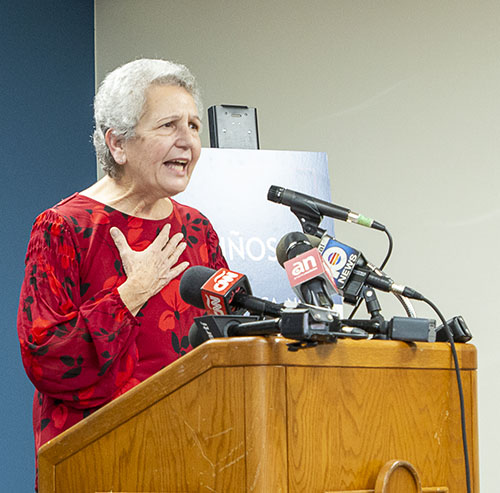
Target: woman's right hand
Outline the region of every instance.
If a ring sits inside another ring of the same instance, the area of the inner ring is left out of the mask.
[[[182,233],[178,233],[169,238],[170,224],[166,224],[152,243],[144,251],[136,251],[131,248],[122,232],[116,227],[110,228],[110,234],[119,252],[127,279],[123,284],[118,287],[118,291],[124,303],[131,313],[135,316],[147,300],[156,294],[172,280],[180,274],[188,267],[190,263],[186,261],[176,265],[177,261],[186,247]]]

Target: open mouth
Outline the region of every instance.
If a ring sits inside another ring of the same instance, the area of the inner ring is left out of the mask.
[[[183,170],[187,167],[188,161],[184,159],[179,159],[177,160],[173,160],[167,161],[162,164],[166,165],[169,168],[177,170]]]

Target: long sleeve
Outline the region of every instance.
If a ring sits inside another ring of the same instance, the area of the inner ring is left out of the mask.
[[[135,341],[140,325],[124,305],[115,287],[98,291],[90,299],[82,300],[89,283],[81,283],[80,265],[82,253],[77,243],[73,225],[68,224],[66,219],[55,211],[50,210],[40,215],[34,225],[27,253],[25,276],[21,291],[18,319],[18,327],[23,363],[30,379],[40,392],[76,408],[87,408],[101,405],[111,400],[129,380],[137,361],[137,350]]]
[[[36,388],[33,404],[33,421],[36,451],[44,443],[80,421],[100,407],[133,387],[185,354],[190,350],[188,333],[195,317],[204,312],[184,302],[179,293],[180,278],[174,279],[157,294],[148,300],[134,318],[122,302],[117,289],[126,279],[119,253],[109,234],[111,226],[118,227],[124,234],[130,247],[138,251],[147,248],[167,222],[171,227],[171,235],[181,231],[188,246],[178,261],[186,260],[191,265],[204,265],[216,268],[227,266],[219,245],[218,237],[209,221],[199,211],[172,201],[174,208],[171,216],[158,220],[144,219],[128,215],[80,194],[74,194],[39,216],[34,224],[27,252],[25,276],[22,287],[18,315],[18,329],[23,363],[27,373]]]

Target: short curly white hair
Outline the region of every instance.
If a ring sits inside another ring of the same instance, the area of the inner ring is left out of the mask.
[[[93,135],[93,140],[98,162],[105,173],[114,178],[119,175],[121,168],[115,161],[105,141],[105,135],[108,129],[112,129],[116,136],[128,139],[135,135],[135,128],[143,113],[146,100],[146,91],[152,85],[176,85],[184,88],[192,95],[201,118],[203,110],[199,88],[194,77],[188,69],[183,65],[160,59],[140,59],[125,64],[110,72],[101,83],[94,99],[94,111],[95,129]]]

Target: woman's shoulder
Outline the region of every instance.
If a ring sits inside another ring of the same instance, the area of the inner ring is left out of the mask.
[[[68,207],[64,204],[71,204],[73,200],[77,194],[76,193],[62,200],[56,204],[40,213],[35,219],[33,224],[33,228],[36,229],[44,226],[50,228],[52,224],[64,225],[65,219],[65,212]]]
[[[75,193],[42,212],[35,219],[32,232],[39,230],[46,230],[51,231],[55,228],[61,231],[71,231],[77,234],[82,232],[87,236],[92,228],[98,226],[107,225],[113,221],[114,216],[120,216],[121,214],[113,208],[109,207],[79,193]]]
[[[77,192],[54,205],[52,209],[62,214],[66,214],[69,212],[76,214],[81,214],[82,212],[99,211],[105,212],[109,214],[117,211],[113,208],[86,195]]]

